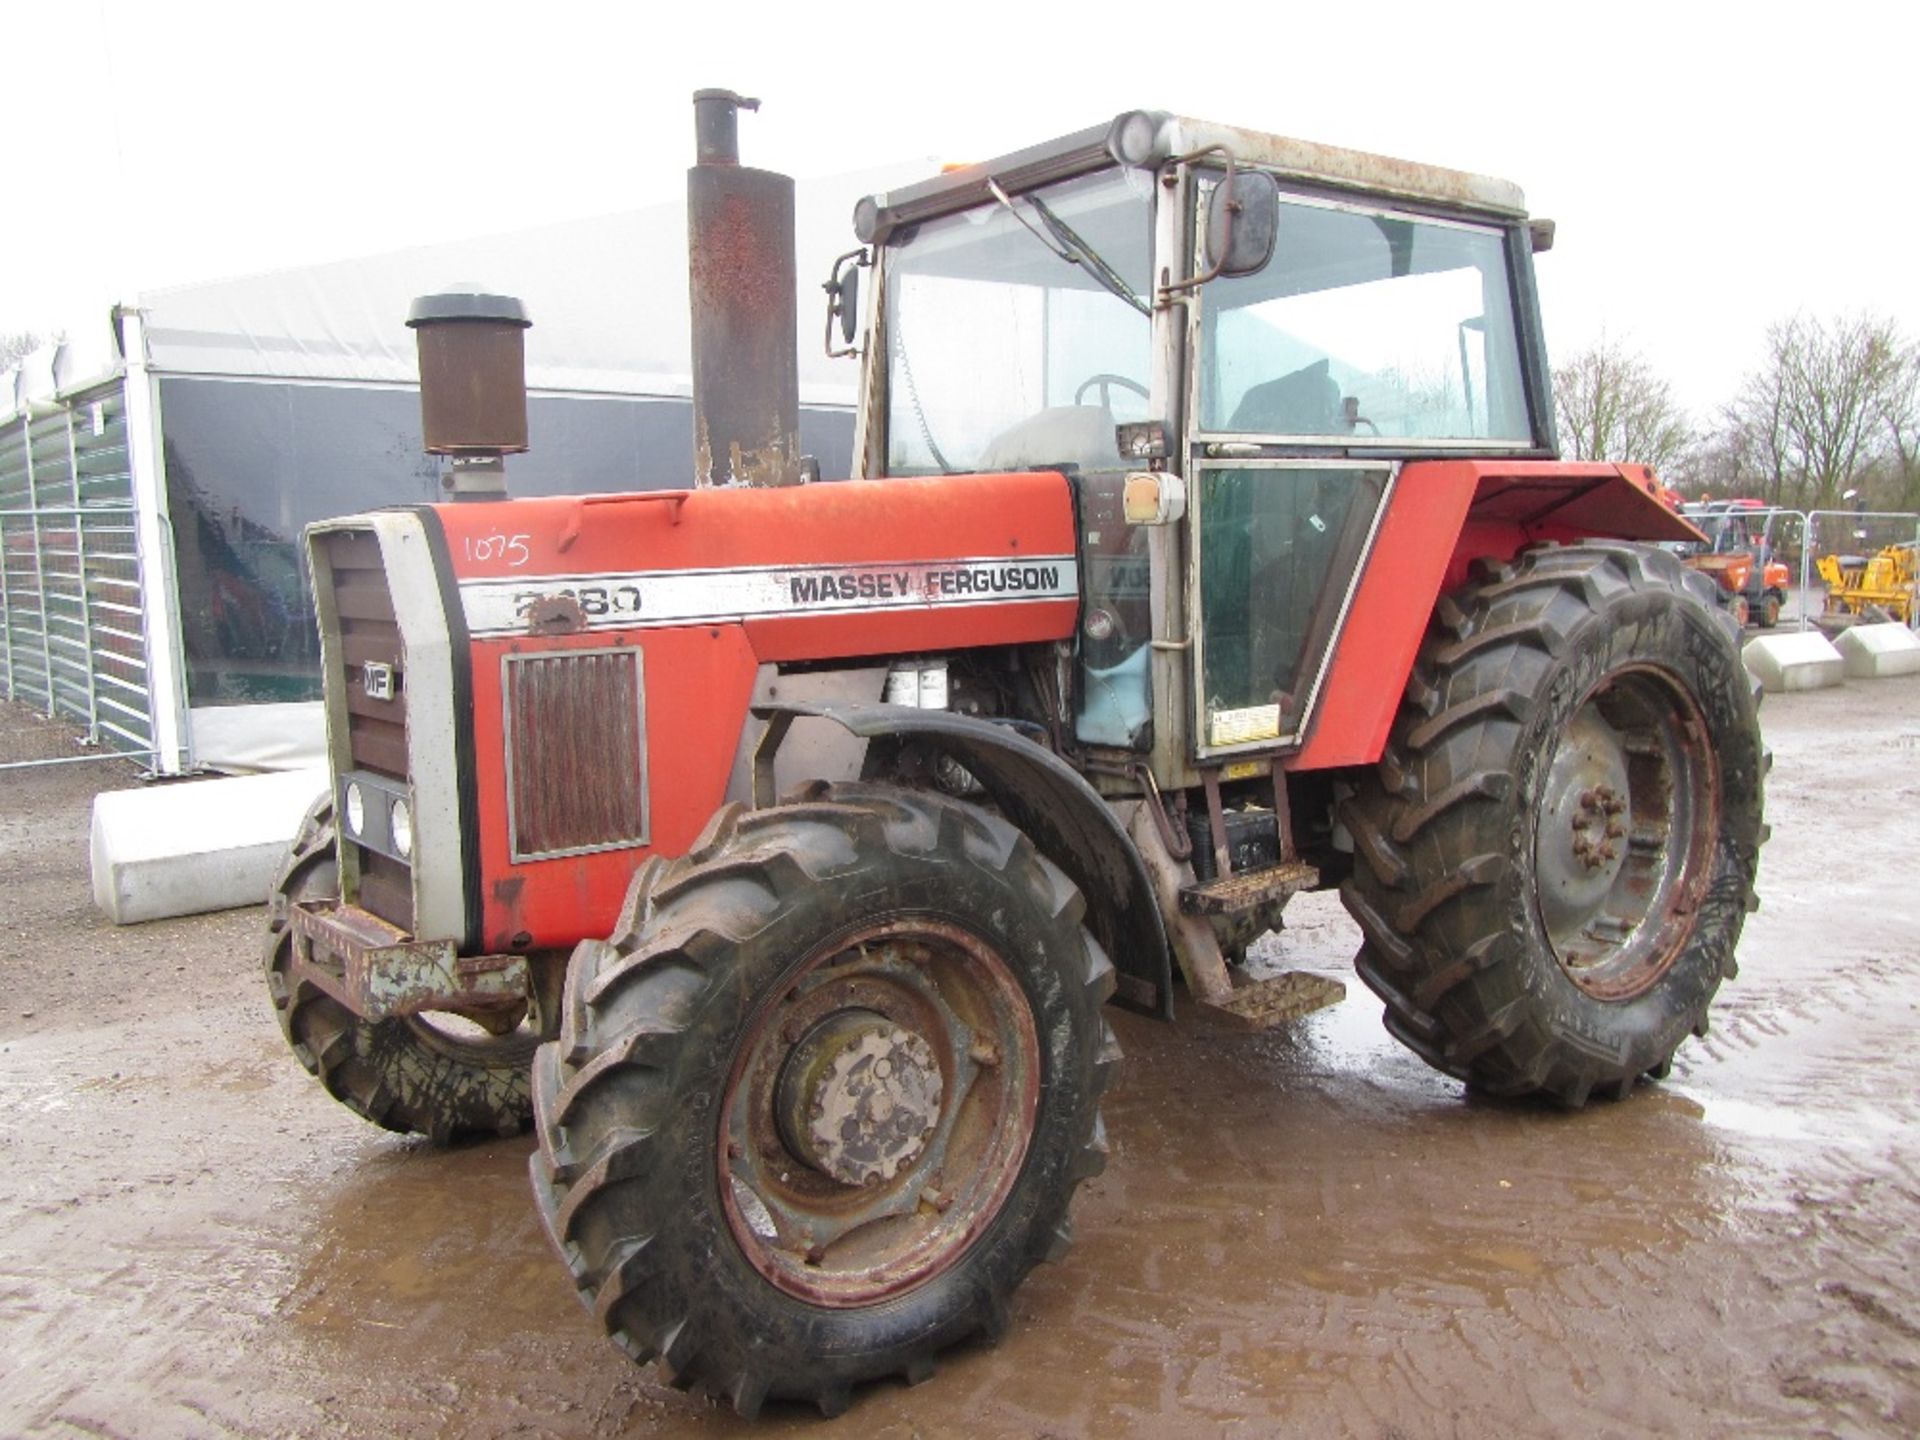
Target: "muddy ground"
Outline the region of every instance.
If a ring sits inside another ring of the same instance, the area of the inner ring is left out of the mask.
[[[1576,1114],[1478,1102],[1395,1047],[1366,991],[1289,1030],[1257,1036],[1118,1018],[1129,1061],[1107,1107],[1114,1163],[1081,1193],[1075,1252],[1022,1289],[1005,1343],[950,1354],[931,1385],[872,1387],[835,1423],[793,1409],[769,1413],[756,1433],[818,1436],[1353,1435],[1357,1437],[1916,1434],[1920,1419],[1920,677],[1769,700],[1764,716],[1776,754],[1762,895],[1708,1040],[1683,1046],[1670,1082]],[[331,1102],[288,1055],[269,1012],[257,962],[258,910],[112,929],[91,908],[85,841],[90,794],[131,779],[114,766],[0,773],[0,1433],[106,1436],[628,1436],[738,1433],[732,1413],[670,1389],[599,1339],[537,1228],[525,1183],[526,1140],[442,1153],[371,1129]],[[1346,975],[1354,935],[1335,901],[1308,896],[1285,940],[1298,963]],[[54,730],[0,706],[0,760],[66,749]]]

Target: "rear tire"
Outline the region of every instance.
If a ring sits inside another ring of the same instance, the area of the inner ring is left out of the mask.
[[[767,811],[722,810],[685,859],[641,868],[611,942],[583,942],[569,966],[560,1041],[542,1048],[534,1066],[538,1149],[529,1167],[541,1216],[587,1307],[635,1362],[660,1358],[671,1382],[723,1397],[749,1417],[769,1398],[801,1399],[838,1414],[856,1384],[885,1375],[927,1379],[939,1351],[977,1332],[996,1339],[1007,1323],[1010,1295],[1036,1262],[1066,1253],[1071,1192],[1104,1165],[1106,1146],[1098,1106],[1119,1054],[1100,1007],[1115,985],[1111,964],[1081,922],[1085,903],[1067,878],[1004,820],[939,795],[855,784],[814,787]],[[919,1089],[889,1097],[927,1106],[910,1133],[859,1155],[819,1118],[852,1093],[841,1083],[886,1046],[865,1073],[884,1082],[918,1066]]]
[[[513,1033],[493,1037],[475,1024],[467,1035],[426,1017],[366,1021],[310,983],[292,981],[288,969],[292,951],[291,913],[294,903],[338,898],[333,801],[324,795],[306,815],[269,899],[264,969],[276,1017],[297,1058],[334,1098],[364,1118],[395,1132],[424,1134],[440,1145],[475,1136],[509,1136],[522,1132],[531,1117],[530,1063],[539,1038],[523,1024]]]
[[[1544,1094],[1573,1107],[1595,1093],[1623,1097],[1643,1074],[1663,1071],[1687,1034],[1704,1034],[1712,995],[1735,971],[1734,949],[1754,892],[1765,764],[1753,694],[1730,621],[1706,582],[1665,553],[1620,543],[1531,550],[1440,603],[1382,760],[1342,811],[1358,860],[1341,895],[1364,932],[1356,968],[1386,1004],[1386,1028],[1435,1067],[1496,1095]]]

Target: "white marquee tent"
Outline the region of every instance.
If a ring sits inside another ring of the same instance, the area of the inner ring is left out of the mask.
[[[685,483],[691,469],[686,207],[678,200],[645,209],[323,265],[148,292],[106,316],[89,317],[0,377],[0,694],[76,721],[90,740],[172,774],[204,766],[253,769],[310,760],[318,751],[317,660],[297,541],[304,523],[362,508],[437,499],[437,467],[420,449],[414,342],[403,321],[412,298],[466,281],[521,298],[535,323],[527,338],[531,451],[508,462],[516,493],[661,488]],[[824,302],[812,285],[853,242],[850,217],[857,198],[923,177],[922,167],[896,167],[798,183],[796,196],[802,444],[831,475],[849,466],[856,367],[823,354]]]

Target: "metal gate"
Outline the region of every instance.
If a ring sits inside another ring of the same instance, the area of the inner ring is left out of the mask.
[[[90,743],[139,758],[155,753],[143,616],[141,573],[124,392],[117,384],[60,402],[34,405],[32,412],[0,424],[0,695],[81,724]]]

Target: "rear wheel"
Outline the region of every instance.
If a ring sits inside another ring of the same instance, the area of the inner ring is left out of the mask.
[[[1783,601],[1779,592],[1769,591],[1762,598],[1757,618],[1757,622],[1760,627],[1769,629],[1777,627],[1780,617]]]
[[[1754,701],[1731,627],[1706,584],[1664,553],[1622,544],[1533,550],[1440,605],[1382,762],[1342,813],[1360,858],[1342,896],[1365,933],[1356,967],[1385,1002],[1388,1029],[1434,1066],[1496,1094],[1544,1093],[1573,1106],[1597,1092],[1623,1096],[1644,1073],[1663,1073],[1681,1040],[1706,1031],[1708,1002],[1735,969],[1734,950],[1750,900],[1760,842],[1764,761]]]
[[[1105,1162],[1098,1103],[1119,1053],[1099,1008],[1114,986],[1111,965],[1082,923],[1083,901],[1074,886],[1005,821],[947,798],[871,785],[820,786],[769,811],[724,810],[685,859],[642,867],[612,941],[582,943],[569,966],[562,1036],[536,1059],[534,1189],[544,1221],[587,1306],[634,1360],[660,1358],[673,1382],[723,1396],[749,1416],[769,1397],[800,1398],[837,1413],[855,1384],[889,1374],[925,1379],[939,1350],[980,1331],[995,1337],[1006,1323],[1009,1296],[1035,1263],[1065,1253],[1071,1191]]]
[[[290,921],[294,903],[338,898],[333,801],[325,796],[306,815],[269,899],[264,971],[280,1027],[302,1064],[340,1103],[386,1129],[425,1134],[439,1144],[472,1136],[513,1135],[524,1129],[531,1115],[530,1063],[539,1040],[527,1012],[494,1012],[475,1018],[448,1013],[367,1021],[309,983],[294,979],[289,970],[293,940]]]

